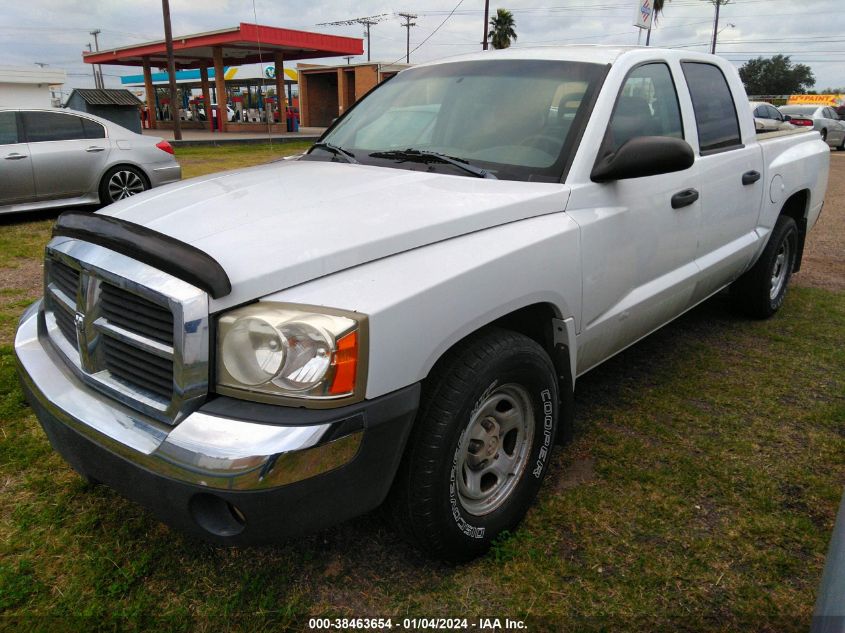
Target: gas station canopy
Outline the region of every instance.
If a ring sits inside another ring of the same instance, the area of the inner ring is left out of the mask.
[[[174,61],[177,69],[199,69],[206,112],[212,112],[212,129],[227,131],[226,105],[228,101],[225,82],[226,68],[258,63],[272,63],[276,99],[274,104],[283,125],[285,116],[284,97],[286,78],[284,62],[297,60],[344,56],[357,56],[363,53],[363,39],[308,32],[241,22],[237,27],[173,38]],[[146,117],[149,127],[157,128],[155,87],[153,80],[152,67],[167,67],[166,41],[158,41],[101,51],[83,53],[83,61],[91,64],[104,65],[143,66],[147,108]],[[214,70],[215,98],[212,102],[209,77],[209,68]],[[180,117],[178,110],[170,116]],[[212,103],[216,106],[213,112]]]
[[[246,23],[241,23],[235,27],[209,32],[173,38],[174,57],[177,68],[197,68],[214,65],[214,49],[222,51],[222,63],[228,67],[272,60],[276,53],[281,53],[285,61],[342,56],[355,56],[363,54],[363,39],[315,33]],[[96,52],[83,52],[83,61],[91,64],[140,66],[147,65],[163,67],[167,64],[166,44],[164,40]]]

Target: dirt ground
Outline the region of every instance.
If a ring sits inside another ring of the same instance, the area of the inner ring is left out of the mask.
[[[816,287],[829,290],[845,291],[845,152],[832,151],[829,182],[824,209],[816,226],[810,233],[805,248],[802,270],[793,278],[793,283],[803,286]]]

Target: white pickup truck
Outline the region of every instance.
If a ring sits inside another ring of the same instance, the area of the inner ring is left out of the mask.
[[[46,251],[44,297],[24,314],[14,341],[23,387],[54,448],[85,478],[109,485],[181,530],[225,544],[264,543],[316,530],[387,503],[404,532],[430,555],[459,561],[482,553],[497,535],[518,525],[542,483],[554,444],[571,436],[573,392],[576,378],[727,286],[744,314],[765,319],[781,307],[791,274],[800,267],[805,236],[820,214],[827,184],[829,151],[816,132],[795,131],[758,136],[737,72],[719,57],[674,50],[581,46],[511,49],[415,66],[383,84],[340,117],[308,154],[296,159],[177,183],[116,203],[96,214],[62,214]]]

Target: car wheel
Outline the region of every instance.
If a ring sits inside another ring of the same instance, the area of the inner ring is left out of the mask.
[[[493,327],[461,343],[443,359],[425,382],[419,413],[402,463],[387,503],[399,528],[415,545],[433,557],[456,562],[468,560],[485,552],[497,536],[516,527],[526,513],[545,476],[556,429],[558,413],[558,386],[553,364],[543,348],[527,336]]]
[[[790,217],[781,215],[778,219],[765,248],[756,264],[732,284],[731,289],[732,302],[739,311],[754,318],[769,318],[778,311],[784,301],[789,281],[796,261],[798,242],[798,233],[795,221]]]
[[[119,200],[130,197],[149,189],[146,177],[140,170],[131,166],[125,165],[113,168],[106,173],[101,182],[99,190],[100,201],[104,204],[110,204]]]
[[[825,142],[827,141],[827,130],[825,129],[821,131],[821,140]]]

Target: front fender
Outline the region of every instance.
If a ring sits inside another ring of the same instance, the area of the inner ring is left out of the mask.
[[[572,337],[580,324],[581,278],[578,225],[563,212],[507,224],[409,251],[327,276],[269,296],[265,300],[320,305],[361,312],[369,315],[370,331],[369,368],[366,397],[374,398],[414,383],[426,377],[437,360],[459,340],[499,318],[526,306],[541,303],[551,305],[555,318],[575,320]],[[566,343],[574,354],[575,340]]]

